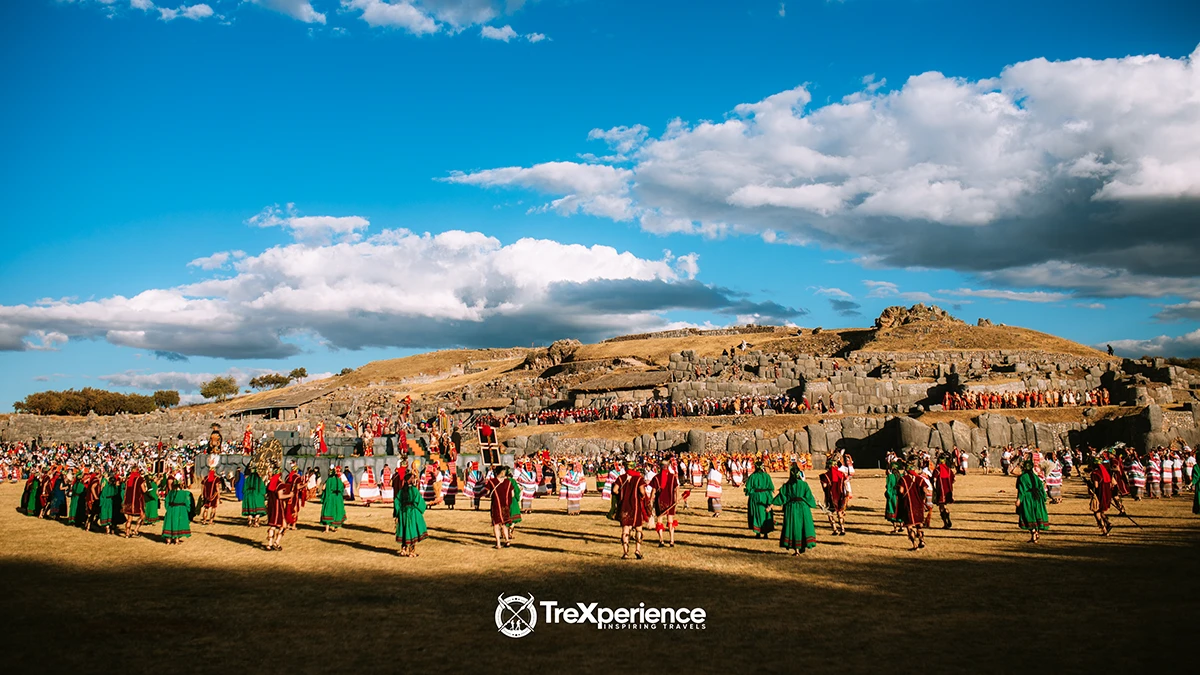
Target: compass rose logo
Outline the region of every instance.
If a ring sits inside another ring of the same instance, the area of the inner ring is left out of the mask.
[[[532,594],[527,596],[519,595],[498,596],[498,604],[495,614],[495,623],[500,633],[511,638],[520,638],[532,633],[537,622],[537,613]]]

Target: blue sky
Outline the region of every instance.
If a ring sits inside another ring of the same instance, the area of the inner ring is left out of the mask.
[[[967,3],[914,0],[675,2],[432,0],[285,0],[188,2],[23,0],[0,4],[0,43],[6,103],[0,110],[6,254],[0,261],[0,409],[40,388],[100,386],[132,391],[169,387],[193,394],[200,378],[233,370],[239,377],[302,366],[317,374],[428,348],[525,344],[572,336],[589,339],[686,323],[782,322],[824,327],[866,325],[887,305],[933,300],[969,322],[983,316],[1126,352],[1199,356],[1200,79],[1193,64],[1200,39],[1200,7],[1182,2]]]

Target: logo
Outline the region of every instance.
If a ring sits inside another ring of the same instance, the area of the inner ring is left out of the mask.
[[[705,630],[707,626],[707,612],[701,607],[647,607],[643,601],[634,606],[612,608],[593,602],[561,603],[555,600],[544,600],[535,603],[534,596],[518,595],[499,596],[495,617],[496,626],[501,634],[513,638],[521,638],[533,632],[538,621],[539,605],[544,613],[543,623],[547,625],[560,624],[591,625],[600,630]]]
[[[531,594],[527,596],[520,595],[498,596],[498,604],[495,614],[495,623],[500,633],[511,638],[522,638],[533,632],[537,622],[537,611],[534,605],[534,598]]]

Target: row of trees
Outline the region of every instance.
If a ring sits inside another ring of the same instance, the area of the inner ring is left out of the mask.
[[[283,388],[294,381],[306,378],[309,375],[304,367],[294,369],[286,376],[280,373],[272,373],[261,375],[251,379],[249,382],[250,387],[258,390]]]
[[[13,408],[18,412],[46,415],[73,415],[82,416],[94,411],[98,415],[108,416],[122,413],[139,414],[149,413],[159,408],[166,408],[178,405],[180,398],[178,391],[168,390],[155,391],[153,395],[127,394],[88,387],[80,390],[47,391],[30,394],[24,400],[13,403]]]

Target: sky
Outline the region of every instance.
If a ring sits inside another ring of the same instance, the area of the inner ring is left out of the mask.
[[[759,1],[452,0],[14,0],[0,4],[0,191],[5,249],[0,269],[0,412],[34,391],[92,386],[131,392],[177,389],[194,402],[201,382],[221,373],[239,380],[304,366],[313,377],[434,348],[534,345],[680,327],[760,323],[831,327],[868,326],[885,306],[930,302],[973,324],[980,317],[1051,333],[1127,355],[1200,356],[1200,4],[1180,1],[963,3],[946,0]]]

